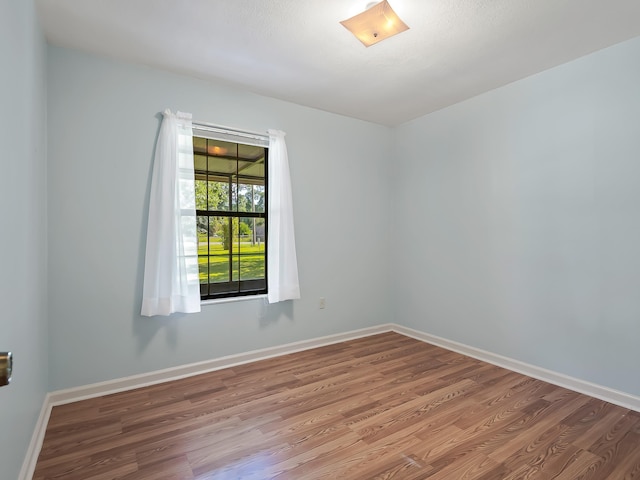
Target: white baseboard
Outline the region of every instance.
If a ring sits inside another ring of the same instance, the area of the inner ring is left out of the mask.
[[[50,416],[52,408],[50,401],[50,393],[47,393],[46,395],[29,445],[19,474],[19,480],[31,480],[35,471],[37,461],[43,442],[46,429]]]
[[[416,339],[437,346],[489,363],[559,386],[600,399],[619,406],[640,412],[640,397],[562,374],[476,348],[399,325],[393,324],[391,329],[396,332]]]
[[[247,352],[180,366],[82,386],[50,392],[50,404],[55,406],[156,384],[253,362],[355,339],[390,331],[394,328],[392,324],[386,324],[343,333],[331,335]]]
[[[288,354],[391,331],[489,363],[624,407],[640,412],[640,397],[629,394],[578,379],[453,341],[449,340],[396,324],[389,323],[373,327],[267,348],[166,369],[48,393],[45,399],[20,475],[20,480],[30,480],[33,476],[52,407],[87,399],[152,385]]]

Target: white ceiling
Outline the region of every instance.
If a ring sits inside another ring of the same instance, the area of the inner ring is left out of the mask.
[[[364,10],[368,0],[37,0],[40,19],[49,43],[207,79],[223,80],[260,94],[385,125],[394,126],[446,106],[633,37],[640,35],[640,0],[389,0],[394,9],[411,29],[367,49],[338,22]]]

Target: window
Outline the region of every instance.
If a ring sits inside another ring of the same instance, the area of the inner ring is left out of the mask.
[[[141,315],[150,316],[200,312],[201,300],[225,297],[265,294],[269,303],[273,303],[300,298],[293,218],[292,193],[284,131],[268,129],[266,135],[252,134],[204,124],[195,124],[190,113],[180,112],[174,114],[168,109],[163,112],[163,118],[156,145],[149,201],[149,209]]]
[[[267,194],[268,139],[237,136],[230,132],[218,131],[194,126],[193,144],[200,289],[201,300],[261,294],[267,293]]]

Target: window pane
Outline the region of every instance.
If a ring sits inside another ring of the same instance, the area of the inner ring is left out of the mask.
[[[237,255],[233,255],[233,281],[238,281],[240,278],[240,256],[236,254]]]
[[[260,177],[264,178],[265,148],[261,147],[238,144],[239,173],[250,176]]]
[[[253,204],[252,185],[242,184],[238,184],[238,211],[247,212],[253,211]]]
[[[229,282],[229,259],[228,255],[216,255],[209,256],[209,283],[224,283]]]
[[[254,163],[264,159],[264,147],[249,145],[242,144],[238,144],[237,148],[238,156],[241,160],[246,160]]]
[[[237,168],[237,148],[235,144],[228,142],[212,140],[208,140],[207,152],[208,156],[208,171],[212,173],[231,174],[236,172]]]
[[[255,227],[253,228],[254,236],[254,242],[258,244],[258,245],[262,245],[262,251],[264,251],[265,238],[266,234],[265,229],[265,219],[258,218],[253,220],[255,223]]]
[[[242,246],[240,258],[240,280],[244,281],[248,280],[261,279],[265,279],[265,258],[264,251],[261,252],[258,245],[252,246],[249,243],[249,246]]]
[[[240,278],[241,281],[260,279],[265,279],[265,255],[264,232],[264,219],[252,219],[244,219],[240,226],[240,242],[239,246]],[[241,234],[244,230],[245,234]]]
[[[237,201],[238,197],[238,190],[237,179],[234,175],[232,182],[230,186],[231,190],[231,211],[238,211],[238,205]]]
[[[265,212],[265,189],[264,185],[253,185],[254,205],[254,212]]]
[[[209,220],[207,216],[197,216],[196,219],[197,231],[199,244],[198,247],[198,254],[201,255],[207,254],[206,243],[207,245],[207,239],[211,234],[210,225]]]
[[[208,283],[208,249],[209,227],[209,219],[205,216],[197,216],[196,221],[198,237],[198,255],[199,275],[200,283]]]
[[[210,217],[211,229],[212,234],[211,237],[211,249],[215,243],[216,247],[216,250],[220,250],[216,253],[221,253],[220,251],[227,251],[229,250],[228,225],[229,218],[225,217]]]
[[[211,283],[226,282],[230,281],[229,271],[230,267],[229,262],[229,249],[227,233],[228,229],[229,218],[221,217],[210,217],[210,221],[212,233],[208,240],[209,254],[209,280]]]
[[[207,153],[210,157],[214,157],[222,159],[235,159],[237,155],[237,151],[238,147],[236,143],[219,140],[207,139]]]
[[[198,153],[202,154],[206,153],[206,146],[207,140],[204,138],[194,136],[193,138],[193,142],[194,154]]]
[[[204,155],[200,155],[194,154],[194,170],[198,172],[203,172],[207,170],[207,157]],[[195,139],[194,137],[194,141],[195,143]]]
[[[240,227],[241,221],[237,218],[230,219],[229,225],[231,223],[233,230],[233,242],[231,246],[232,261],[233,265],[232,277],[232,281],[237,282],[240,277],[240,262],[239,253],[241,244],[240,237]]]
[[[195,208],[198,210],[207,210],[207,187],[206,176],[202,176],[196,175],[195,184]]]
[[[253,220],[252,218],[242,218],[239,222],[238,232],[240,236],[240,242],[244,242],[251,241],[252,232]]]
[[[228,211],[230,203],[229,192],[229,186],[228,182],[224,180],[220,181],[212,181],[210,175],[208,198],[208,210],[215,210]]]

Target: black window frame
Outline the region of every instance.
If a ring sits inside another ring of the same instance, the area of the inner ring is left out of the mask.
[[[225,282],[212,282],[200,283],[200,293],[201,301],[261,295],[266,295],[268,291],[268,260],[267,256],[268,246],[268,196],[269,188],[268,173],[269,151],[268,146],[251,143],[242,141],[241,137],[230,139],[225,137],[217,138],[194,131],[193,138],[203,139],[207,141],[222,141],[239,145],[257,146],[264,150],[264,177],[242,174],[238,167],[240,157],[236,149],[236,170],[231,173],[217,172],[209,170],[209,159],[219,157],[220,155],[209,154],[208,147],[205,152],[197,151],[194,143],[194,178],[205,176],[207,183],[210,177],[215,177],[219,183],[220,178],[224,177],[228,178],[229,198],[229,210],[208,210],[196,209],[196,217],[223,217],[232,223],[235,219],[239,222],[244,218],[262,219],[264,223],[264,279],[234,279],[233,275],[234,267],[233,257],[238,255],[238,277],[240,273],[240,265],[243,254],[239,251],[234,251],[234,239],[232,235],[227,255],[229,266],[229,280]],[[238,193],[239,185],[243,184],[242,179],[250,181],[254,185],[261,185],[260,180],[264,182],[264,208],[262,212],[248,211],[239,211],[236,196],[235,210],[232,209],[234,192]],[[206,170],[196,169],[196,155],[207,157],[207,165]],[[210,242],[207,241],[207,254],[198,254],[198,260],[205,256],[209,267],[211,257]],[[233,227],[230,223],[228,231],[233,232]],[[210,280],[210,275],[207,271],[207,279]],[[200,260],[199,263],[199,276],[200,274]]]

